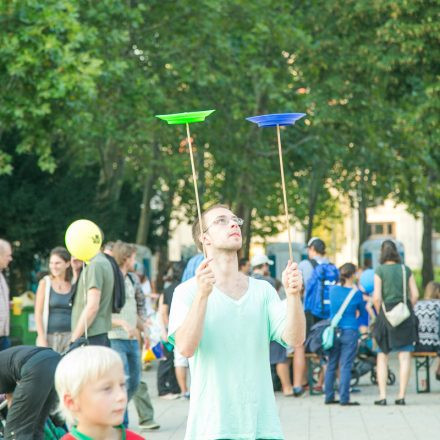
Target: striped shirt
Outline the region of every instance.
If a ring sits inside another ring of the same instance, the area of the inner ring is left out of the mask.
[[[127,275],[125,278],[125,292],[126,300],[124,305],[120,312],[121,313],[112,313],[112,318],[123,320],[133,327],[136,327],[137,319],[137,308],[135,296],[135,289],[133,284]],[[109,339],[117,339],[130,340],[127,333],[122,327],[118,326],[113,328],[108,334]]]
[[[9,336],[9,323],[10,315],[9,308],[10,310],[9,303],[9,289],[4,276],[0,271],[0,337],[5,336]]]

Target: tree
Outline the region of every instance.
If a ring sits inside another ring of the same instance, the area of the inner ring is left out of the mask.
[[[0,140],[12,132],[16,141],[16,151],[20,153],[32,153],[37,155],[40,168],[51,173],[57,167],[52,154],[53,149],[64,143],[69,134],[87,121],[88,115],[86,107],[96,94],[95,80],[100,71],[100,60],[91,56],[86,47],[94,38],[93,33],[79,21],[78,8],[76,2],[66,0],[48,1],[43,5],[39,0],[26,0],[18,2],[2,2],[0,6],[0,21],[1,25],[0,40],[0,81],[2,85],[0,92]],[[0,173],[12,173],[12,156],[2,151],[0,155]]]
[[[377,63],[381,72],[389,77],[387,98],[393,105],[394,122],[392,127],[395,139],[389,144],[396,151],[396,158],[401,171],[397,176],[395,195],[396,199],[407,204],[413,213],[423,215],[423,238],[422,242],[423,264],[422,270],[423,286],[433,279],[432,238],[434,224],[439,221],[440,213],[438,201],[440,197],[440,106],[439,101],[440,83],[438,73],[438,60],[440,56],[440,22],[439,18],[440,6],[436,1],[418,1],[408,2],[400,1],[375,2],[377,11],[385,16],[386,20],[378,30],[376,39],[378,48]]]

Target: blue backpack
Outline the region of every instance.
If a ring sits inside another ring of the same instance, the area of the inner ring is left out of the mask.
[[[339,271],[333,264],[329,263],[318,264],[315,260],[310,260],[310,261],[314,268],[311,277],[308,282],[306,288],[304,306],[305,311],[309,311],[313,315],[322,319],[328,319],[330,316],[330,302],[329,293],[330,287],[336,284],[339,279]]]

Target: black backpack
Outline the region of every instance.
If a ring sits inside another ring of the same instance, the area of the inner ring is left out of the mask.
[[[111,256],[107,254],[104,254],[111,265],[113,270],[114,276],[113,300],[112,303],[112,313],[119,313],[123,307],[125,303],[126,299],[125,288],[125,283],[124,276],[119,267],[115,259]]]

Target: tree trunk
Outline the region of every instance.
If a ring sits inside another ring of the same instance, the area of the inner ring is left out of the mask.
[[[240,202],[236,210],[236,214],[239,218],[243,218],[244,222],[242,229],[242,247],[239,252],[239,258],[245,258],[249,259],[250,248],[251,238],[251,224],[252,218],[251,214],[253,212],[251,207],[247,206],[242,202]]]
[[[196,161],[198,168],[196,171],[198,175],[197,177],[199,200],[202,213],[204,209],[203,209],[205,197],[204,198],[206,188],[205,175],[206,175],[205,170],[205,165],[204,154],[205,150],[203,145],[197,147],[197,161]]]
[[[423,215],[423,226],[422,249],[423,258],[422,271],[422,283],[424,289],[428,283],[434,279],[433,263],[432,256],[432,242],[433,224],[433,220],[431,216],[429,208],[424,210]]]
[[[367,212],[366,214],[367,204],[363,192],[362,188],[358,188],[358,195],[357,199],[358,203],[358,226],[359,232],[358,255],[358,261],[360,264],[361,258],[361,247],[362,243],[368,239],[367,224]]]
[[[140,207],[140,213],[136,237],[136,244],[142,245],[146,246],[150,226],[151,216],[150,201],[153,195],[153,188],[156,177],[155,173],[151,173],[146,177],[144,185],[143,192],[142,201]]]
[[[164,278],[166,274],[168,267],[168,244],[167,242],[160,246],[157,256],[158,256],[158,262],[157,269],[158,269],[156,281],[156,289],[159,293],[163,291],[164,282]]]
[[[306,244],[312,237],[314,222],[319,194],[321,179],[321,173],[318,171],[312,173],[312,177],[310,183],[309,192],[308,215],[308,222],[306,232]]]
[[[243,256],[244,258],[249,259],[251,241],[252,233],[252,208],[246,205],[243,218],[244,220],[243,230],[244,232],[244,243],[242,248],[243,250]]]
[[[169,258],[168,254],[169,248],[168,243],[170,235],[170,224],[173,207],[173,202],[177,187],[177,183],[169,182],[169,189],[166,200],[164,200],[164,206],[163,215],[164,219],[161,224],[162,232],[160,240],[160,245],[158,255],[159,259],[158,266],[158,272],[156,282],[158,292],[162,291],[164,282],[164,278],[167,272],[169,263]]]
[[[110,221],[112,217],[117,209],[117,203],[119,200],[124,178],[125,166],[125,156],[118,150],[119,149],[108,140],[105,145],[99,149],[100,155],[100,174],[97,187],[96,200],[101,214],[105,222]]]
[[[147,245],[151,219],[151,214],[150,201],[154,194],[154,186],[157,176],[157,168],[155,165],[158,159],[160,151],[157,142],[152,142],[153,156],[149,164],[149,172],[145,179],[144,184],[142,200],[140,207],[140,212],[136,237],[136,243],[140,245]]]

